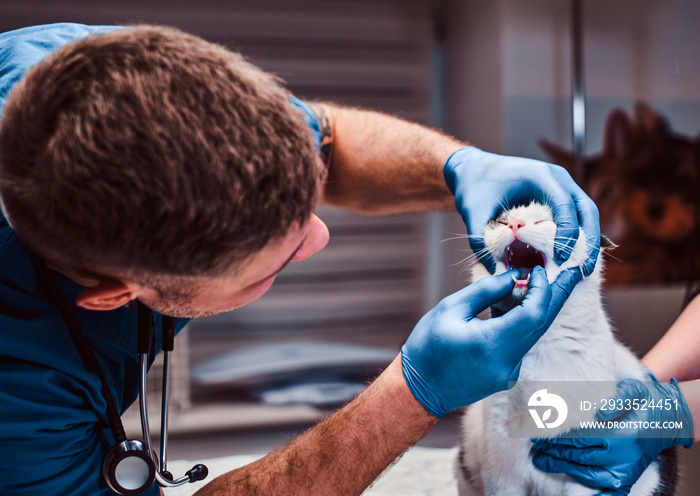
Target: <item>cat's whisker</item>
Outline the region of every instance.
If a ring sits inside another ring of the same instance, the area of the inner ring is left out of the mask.
[[[564,244],[559,241],[555,241],[553,246],[565,249],[563,250],[569,254],[573,253],[573,247]],[[608,251],[602,250],[603,255],[611,258],[617,261],[624,263],[621,259],[617,258]],[[601,251],[602,249],[601,247],[597,247],[587,242],[586,243],[587,246],[597,251]],[[558,238],[561,239],[569,239],[573,240],[573,238]]]
[[[570,255],[571,254],[573,253],[574,249],[573,247],[556,242],[553,245],[555,249],[559,249]]]
[[[451,265],[452,266],[461,266],[457,275],[461,276],[465,274],[469,269],[479,262],[479,257],[489,252],[488,248],[484,248],[475,252],[461,260]]]
[[[462,270],[468,268],[476,262],[480,256],[486,254],[488,251],[487,247],[472,253],[468,256],[461,260],[450,265],[451,267],[462,266]]]
[[[457,274],[459,276],[457,277],[461,277],[464,276],[467,272],[469,268],[470,267],[466,265],[462,267],[461,267]]]
[[[555,203],[555,201],[551,194],[546,191],[544,193],[543,191],[544,199],[544,200],[547,205],[554,205]]]
[[[556,238],[555,237],[554,242],[555,245],[568,246],[572,249],[573,249],[574,245],[565,244],[564,242],[567,239],[563,238]],[[563,241],[561,240],[565,240]]]
[[[450,241],[459,240],[469,239],[470,236],[466,234],[461,234],[463,235],[455,235],[451,237],[442,239],[440,242],[442,243]]]
[[[554,244],[554,248],[558,250],[562,251],[567,254],[570,255],[572,254],[574,250],[571,248],[567,246],[559,245],[561,246],[555,245]]]
[[[478,259],[479,255],[475,254],[472,254],[459,261],[452,264],[450,265],[453,267],[461,266],[464,267],[469,267],[473,265]]]
[[[446,233],[452,237],[449,237],[441,240],[441,242],[469,239],[468,240],[474,239],[472,240],[481,240],[485,237],[483,235],[463,233]]]
[[[603,251],[603,254],[619,262],[623,263],[625,262],[621,259],[617,257],[606,251]]]
[[[451,241],[458,240],[465,240],[463,239],[472,240],[483,240],[484,238],[483,236],[477,235],[468,235],[464,234],[466,235],[461,235],[443,239],[441,242]]]
[[[457,262],[450,264],[450,267],[454,267],[461,266],[468,264],[472,259],[476,258],[476,255],[471,255]]]
[[[466,273],[467,275],[470,268],[474,263],[473,261],[472,263],[463,265],[457,272],[457,276],[460,277],[464,276]]]
[[[510,205],[508,203],[507,199],[501,197],[499,201],[497,198],[497,204],[501,210],[499,211],[504,212],[510,209]]]
[[[575,238],[557,237],[555,240],[555,244],[558,243],[564,244],[557,240],[563,240],[576,241],[576,239]],[[601,247],[593,245],[593,244],[584,239],[585,244],[590,248],[596,249],[597,251],[601,250]]]
[[[497,208],[496,210],[496,214],[499,215],[504,212],[508,211],[511,207],[508,203],[507,199],[502,196],[491,193],[491,198],[492,202],[496,204]]]

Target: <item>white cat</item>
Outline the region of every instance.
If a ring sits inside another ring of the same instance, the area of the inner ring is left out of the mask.
[[[519,393],[517,387],[508,392],[500,392],[468,408],[463,420],[463,438],[457,464],[457,476],[460,495],[515,496],[585,496],[599,493],[562,474],[546,474],[532,466],[530,451],[532,444],[529,437],[509,436],[509,430],[533,423],[533,417],[527,408],[531,393]],[[611,387],[605,397],[614,398],[614,383],[625,378],[648,380],[646,370],[632,353],[615,339],[603,307],[601,295],[601,259],[600,255],[595,271],[577,285],[550,328],[523,359],[517,385],[529,381],[579,381],[582,388],[594,381],[609,381]],[[520,269],[521,275],[513,296],[522,298],[527,290],[529,275],[535,265],[543,265],[551,284],[564,269],[580,266],[585,260],[589,250],[582,231],[568,261],[559,267],[553,256],[556,228],[550,208],[535,202],[527,206],[511,209],[486,226],[484,240],[486,248],[496,262],[496,275],[514,267]],[[661,457],[646,470],[632,489],[632,496],[672,494],[675,486],[675,459],[668,455],[668,460],[661,463]],[[557,428],[545,430],[547,438],[579,426],[579,420],[594,420],[595,410],[578,412]],[[473,281],[489,275],[484,266],[478,263],[473,270]],[[595,382],[596,387],[607,383]]]

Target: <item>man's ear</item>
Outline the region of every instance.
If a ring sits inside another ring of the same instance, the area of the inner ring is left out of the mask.
[[[138,296],[138,288],[136,285],[113,278],[102,278],[99,283],[83,290],[76,298],[75,302],[77,306],[90,310],[96,310],[107,311],[116,309],[124,305]]]

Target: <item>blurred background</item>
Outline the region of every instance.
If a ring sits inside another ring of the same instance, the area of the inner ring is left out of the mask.
[[[60,21],[100,24],[153,23],[174,26],[244,53],[251,61],[285,80],[290,90],[302,99],[329,101],[382,111],[437,128],[489,151],[555,161],[566,166],[600,206],[603,228],[621,247],[607,260],[610,277],[605,294],[607,307],[622,340],[641,356],[660,338],[679,312],[688,284],[700,278],[698,231],[700,96],[700,2],[693,0],[583,0],[575,16],[572,1],[552,0],[163,0],[110,2],[99,0],[0,0],[0,31]],[[329,226],[332,240],[325,250],[306,261],[288,265],[265,297],[239,311],[193,322],[177,340],[170,459],[267,452],[326,415],[392,359],[422,314],[448,294],[469,283],[469,251],[461,218],[450,212],[367,218],[323,206],[317,213]],[[576,81],[585,89],[585,157],[577,161],[572,152],[572,87]],[[450,447],[458,442],[456,416],[449,416],[422,443],[427,446]],[[574,78],[574,47],[582,53],[579,79]],[[580,21],[580,38],[575,38],[571,26]],[[157,366],[151,376],[157,390]]]

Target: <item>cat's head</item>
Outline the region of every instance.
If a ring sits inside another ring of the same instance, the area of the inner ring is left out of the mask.
[[[570,253],[569,259],[560,266],[556,261],[554,254],[555,245],[561,241],[555,240],[556,227],[550,207],[533,201],[530,205],[512,208],[502,213],[486,225],[484,232],[484,247],[492,257],[496,264],[495,274],[500,274],[512,269],[518,269],[520,273],[514,292],[515,298],[524,297],[527,290],[530,275],[535,266],[540,265],[545,269],[550,283],[554,281],[563,270],[583,265],[588,255],[589,250],[583,231],[580,231],[578,239]],[[474,280],[484,277],[489,274],[483,265],[477,264],[473,270]],[[589,279],[600,282],[600,259],[596,269]]]

